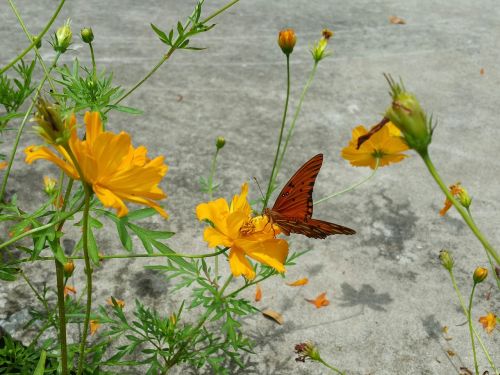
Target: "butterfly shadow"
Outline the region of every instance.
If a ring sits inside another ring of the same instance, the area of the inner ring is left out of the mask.
[[[377,311],[387,311],[384,306],[392,303],[393,299],[388,293],[376,293],[375,289],[370,284],[363,284],[359,290],[346,283],[342,283],[341,286],[342,295],[340,299],[339,307],[348,307],[361,306],[363,312],[365,308],[368,308]]]

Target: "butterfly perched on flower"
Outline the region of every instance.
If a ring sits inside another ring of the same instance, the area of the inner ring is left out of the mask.
[[[316,178],[322,165],[323,159],[323,154],[318,154],[305,163],[292,177],[287,183],[280,193],[275,203],[272,208],[264,208],[263,214],[267,216],[270,222],[279,226],[283,233],[287,235],[291,233],[302,234],[311,238],[325,238],[330,235],[339,234],[346,234],[350,235],[355,234],[354,230],[344,226],[325,221],[312,218],[313,210],[313,204],[312,195]]]

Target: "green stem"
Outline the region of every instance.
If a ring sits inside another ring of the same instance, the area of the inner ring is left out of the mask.
[[[52,25],[57,17],[65,2],[65,0],[61,0],[60,4],[45,27],[39,35],[34,39],[33,37],[31,44],[20,54],[4,67],[0,71],[0,75],[2,74],[13,66],[29,52],[32,48],[36,46],[37,42],[43,37]]]
[[[221,298],[224,299],[230,297],[236,296],[237,295],[243,290],[249,287],[261,282],[274,275],[275,275],[275,272],[272,272],[267,275],[251,282],[246,284],[238,289],[234,291],[223,297]]]
[[[469,313],[459,289],[455,278],[452,269],[449,272],[451,280],[464,314],[469,321]],[[494,373],[497,374],[498,372],[488,351],[486,347],[481,338],[473,326],[472,325],[472,330],[482,349]]]
[[[208,190],[209,200],[212,200],[213,198],[213,178],[215,174],[216,166],[216,160],[219,152],[219,148],[217,148],[212,160],[211,168],[209,177],[208,182]]]
[[[150,254],[130,254],[99,256],[100,260],[115,259],[143,258],[148,258],[165,257],[169,258],[174,257],[179,257],[193,259],[199,259],[204,258],[215,257],[227,251],[227,249],[225,248],[221,250],[213,253],[211,253],[194,255],[190,254],[175,253],[167,254],[160,253]],[[12,263],[12,264],[16,264],[38,260],[41,261],[51,261],[56,259],[53,257],[40,257],[35,258],[24,258]],[[83,256],[74,256],[70,257],[65,257],[69,260],[83,260],[86,258]]]
[[[38,86],[33,97],[32,102],[28,108],[18,130],[11,153],[9,158],[9,162],[3,178],[2,185],[0,189],[0,201],[2,201],[5,193],[7,183],[17,150],[24,127],[29,117],[34,106],[35,106],[36,100],[48,76],[46,73],[44,77]],[[55,58],[53,63],[48,73],[55,67],[60,56],[59,52]]]
[[[265,198],[263,203],[263,207],[266,208],[271,194],[273,190],[275,172],[280,151],[284,129],[285,126],[288,107],[290,92],[290,58],[288,53],[286,56],[287,77],[287,81],[286,96],[285,105],[283,113],[281,127],[278,142],[278,144],[274,160],[272,169],[269,180]]]
[[[233,279],[233,275],[231,274],[230,274],[227,279],[223,286],[222,287],[219,292],[219,296],[222,296],[225,290],[229,285],[230,283]]]
[[[13,1],[12,0],[8,0],[11,7],[23,30],[29,41],[33,41],[33,37],[31,34],[28,30],[17,9]],[[37,58],[42,66],[43,69],[49,83],[49,84],[54,92],[56,91],[56,88],[49,74],[49,71],[40,55],[37,47],[35,46],[34,50]]]
[[[83,332],[79,349],[79,354],[77,375],[81,375],[83,371],[83,365],[85,361],[85,349],[89,326],[92,301],[92,275],[93,271],[90,263],[90,259],[88,251],[88,244],[89,216],[91,193],[91,188],[85,185],[85,204],[83,214],[83,222],[82,227],[83,233],[82,237],[83,249],[85,264],[87,295]]]
[[[469,301],[468,309],[468,313],[467,317],[470,334],[474,363],[475,371],[476,375],[479,375],[479,370],[477,360],[476,350],[474,341],[474,337],[472,327],[472,309],[473,297],[476,286],[476,282],[474,282]]]
[[[62,374],[64,375],[68,374],[68,367],[67,344],[66,319],[65,314],[65,307],[64,284],[64,269],[62,264],[58,260],[54,260],[56,268],[57,291],[58,307],[59,330],[59,334],[61,354],[61,358]]]
[[[431,160],[427,152],[422,152],[421,156],[429,171],[443,192],[446,196],[452,203],[456,209],[460,214],[471,230],[477,238],[481,243],[485,249],[495,260],[498,265],[500,265],[500,258],[496,251],[490,244],[479,229],[463,207],[461,205],[452,195],[447,187],[442,180]]]
[[[338,192],[332,194],[319,200],[314,202],[313,205],[315,205],[323,202],[337,196],[341,195],[350,191],[370,180],[375,174],[377,171],[379,167],[380,162],[380,158],[378,158],[377,157],[375,166],[372,172],[369,176],[358,182]]]
[[[47,314],[47,317],[50,322],[53,326],[57,328],[57,324],[55,322],[52,318],[51,312],[47,303],[47,300],[41,296],[24,272],[20,269],[20,273],[23,278],[34,293],[39,301],[41,302],[45,309]]]
[[[318,61],[315,61],[313,67],[311,71],[308,79],[303,89],[296,109],[291,124],[290,128],[288,130],[283,149],[279,157],[275,173],[274,178],[278,175],[289,143],[292,137],[293,133],[299,114],[301,110],[304,99],[309,88],[314,78],[316,71],[317,71]]]
[[[88,42],[91,55],[92,67],[92,74],[94,82],[95,84],[96,78],[96,74],[97,70],[96,69],[96,65],[94,51],[93,47],[91,42]]]
[[[324,359],[319,358],[318,361],[319,362],[328,368],[337,373],[341,375],[345,374],[336,368],[330,365],[323,360]]]

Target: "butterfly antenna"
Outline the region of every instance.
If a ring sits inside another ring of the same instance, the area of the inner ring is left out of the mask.
[[[262,198],[263,202],[265,198],[262,190],[259,183],[257,178],[255,177],[252,178],[255,180],[255,181],[261,194]]]

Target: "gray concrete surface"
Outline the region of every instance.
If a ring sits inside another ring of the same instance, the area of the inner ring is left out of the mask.
[[[498,127],[500,8],[497,1],[380,1],[292,0],[286,1],[244,0],[216,20],[218,26],[192,43],[209,48],[201,52],[180,52],[124,104],[143,109],[145,115],[136,117],[115,113],[110,116],[111,129],[131,131],[135,144],[147,144],[151,155],[165,154],[170,170],[162,185],[170,197],[165,201],[171,218],[167,223],[155,218],[153,225],[178,232],[169,244],[178,251],[203,253],[202,227],[195,218],[194,206],[205,198],[198,192],[198,177],[207,173],[215,136],[224,135],[228,143],[221,153],[217,180],[222,182],[221,195],[230,198],[244,181],[251,181],[251,197],[259,197],[252,177],[267,181],[279,129],[284,93],[284,58],[276,43],[277,32],[283,27],[295,27],[299,40],[292,57],[292,109],[312,64],[308,49],[324,26],[336,31],[332,43],[334,56],[322,62],[304,107],[280,180],[284,182],[300,165],[317,152],[325,153],[325,162],[315,187],[315,199],[349,185],[370,171],[351,167],[339,155],[350,136],[351,128],[360,123],[370,125],[378,121],[389,101],[383,71],[402,78],[440,122],[430,151],[448,184],[460,180],[474,196],[473,210],[476,220],[495,246],[500,246],[498,198],[500,131]],[[412,154],[404,163],[381,169],[373,181],[352,193],[316,207],[315,216],[356,228],[358,235],[313,241],[296,235],[291,238],[292,249],[315,249],[287,272],[286,281],[309,276],[310,284],[293,290],[277,277],[263,284],[264,297],[260,305],[282,312],[287,323],[281,327],[257,315],[245,321],[245,329],[256,341],[256,354],[248,356],[248,370],[234,373],[277,374],[325,374],[329,372],[315,363],[295,363],[293,345],[306,340],[316,341],[324,358],[351,374],[456,374],[460,366],[473,367],[468,331],[448,277],[436,258],[443,246],[453,251],[457,260],[456,273],[464,295],[470,292],[470,275],[476,266],[488,264],[481,246],[453,210],[444,218],[437,216],[444,199],[417,156]],[[59,20],[71,15],[75,32],[85,26],[93,27],[98,67],[114,71],[116,82],[128,88],[145,74],[160,58],[163,46],[149,27],[150,21],[164,28],[190,12],[193,1],[68,1]],[[144,261],[110,261],[96,272],[95,300],[102,303],[111,294],[130,303],[135,297],[163,311],[172,311],[187,294],[172,294],[162,275],[143,269]],[[42,192],[40,186],[43,175],[56,170],[43,161],[27,167],[19,154],[9,188],[27,208],[34,208]],[[0,318],[4,325],[27,317],[23,312],[33,300],[28,288],[20,282],[0,285]],[[1,66],[27,44],[6,2],[0,3]],[[57,4],[48,0],[18,4],[30,30],[40,30]],[[500,312],[497,291],[490,279],[478,289],[473,319],[490,311]],[[111,228],[98,234],[103,253],[116,251],[118,244]],[[303,300],[327,290],[331,305],[318,310]],[[78,40],[62,62],[78,57],[82,63],[90,64],[87,51]],[[52,269],[26,268],[39,285],[44,281],[53,282]],[[490,336],[482,334],[498,365],[500,358],[498,332]],[[392,25],[387,20],[392,14],[406,19],[407,25]],[[23,147],[38,140],[32,133],[22,138]],[[206,15],[223,1],[207,1]],[[43,56],[48,60],[53,56],[45,41]],[[448,341],[441,332],[442,326],[449,326]],[[483,354],[478,354],[483,371],[487,369]],[[449,357],[447,349],[457,354]]]

